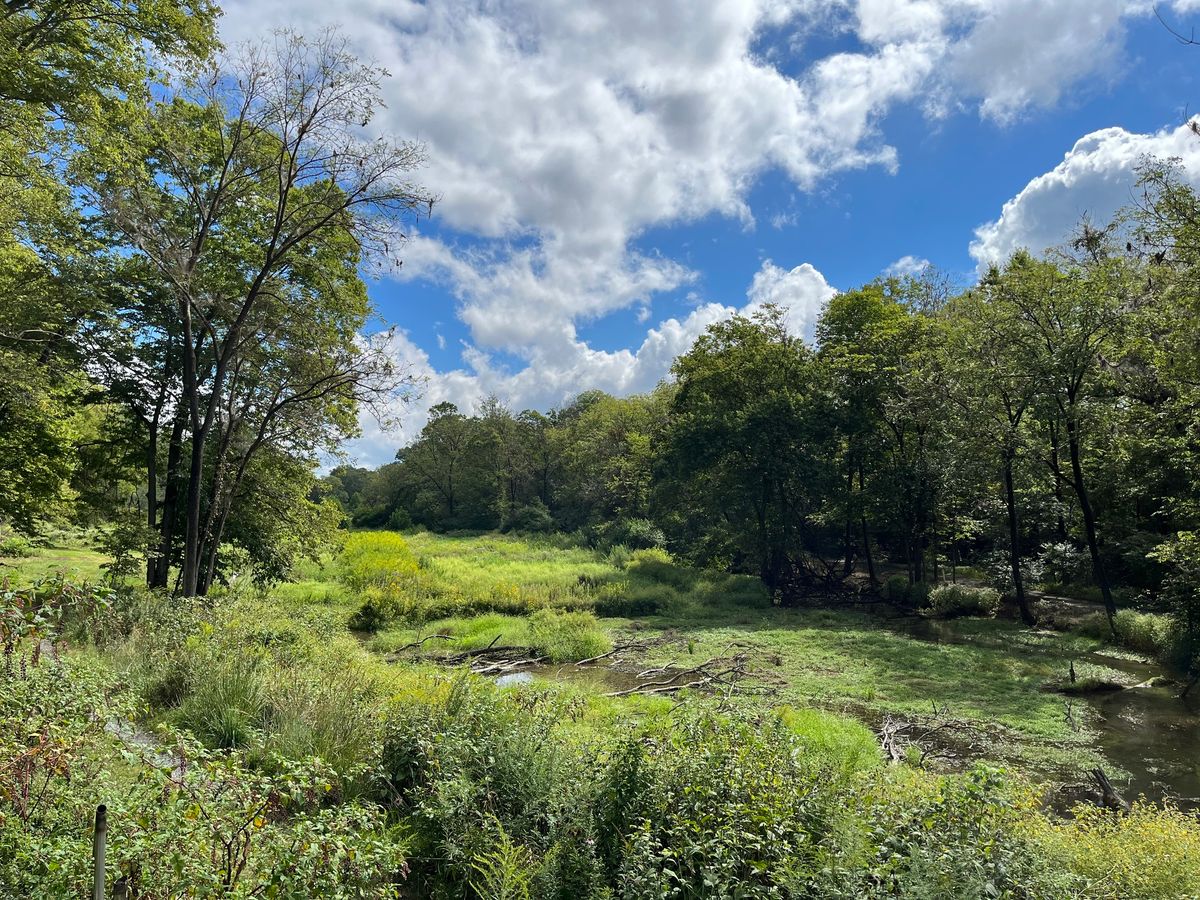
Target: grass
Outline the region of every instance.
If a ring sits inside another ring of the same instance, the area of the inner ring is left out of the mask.
[[[1195,821],[1173,810],[1137,805],[1126,819],[1081,811],[1073,821],[1045,815],[1021,778],[996,795],[1005,780],[980,767],[959,778],[885,764],[873,726],[886,714],[913,718],[939,709],[977,726],[985,744],[969,755],[1008,762],[1033,773],[1068,774],[1100,763],[1090,700],[1056,694],[1073,660],[1080,685],[1133,681],[1137,667],[1087,635],[1034,631],[997,619],[891,618],[846,611],[774,608],[753,579],[695,571],[656,551],[606,557],[584,548],[506,537],[353,535],[346,556],[303,567],[299,579],[264,596],[251,592],[195,603],[146,594],[113,642],[69,649],[69,660],[92,662],[124,694],[121,717],[147,710],[142,726],[180,726],[219,751],[210,758],[244,764],[246,777],[285,780],[300,759],[320,757],[321,779],[304,787],[330,815],[348,798],[379,805],[402,833],[414,890],[441,882],[444,896],[467,896],[466,878],[480,894],[552,895],[521,880],[573,872],[570,853],[602,843],[635,871],[652,871],[670,857],[718,870],[729,859],[732,884],[763,876],[766,857],[782,883],[799,857],[792,849],[828,840],[831,865],[904,876],[894,893],[915,896],[983,896],[992,859],[1022,862],[1029,847],[1059,887],[1036,896],[1167,897],[1200,885]],[[603,681],[537,679],[505,689],[409,653],[392,663],[387,655],[433,633],[430,656],[499,644],[529,647],[553,662],[595,655],[631,634],[669,638],[628,666],[690,662],[748,647],[775,686],[770,691],[722,698],[695,691],[676,697],[606,697]],[[371,592],[409,603],[370,635],[347,632]],[[84,834],[96,801],[85,778],[64,788],[80,811],[70,833]],[[502,612],[490,608],[498,585],[516,585]],[[349,859],[367,850],[378,834],[358,831]],[[102,772],[104,797],[124,797],[114,774]],[[130,761],[116,775],[139,785],[146,773]],[[114,757],[123,752],[100,727],[97,737]],[[190,809],[154,795],[147,808]],[[95,699],[80,705],[79,720],[92,723]],[[462,609],[442,616],[446,597],[460,598]],[[45,554],[20,561],[34,571],[45,564]],[[76,678],[49,681],[74,691]]]
[[[1082,699],[1068,709],[1062,696],[1044,688],[1065,682],[1071,660],[1088,683],[1129,681],[1128,675],[1102,662],[1082,661],[1102,643],[1087,635],[1032,631],[1005,620],[979,619],[886,621],[875,615],[842,611],[773,608],[755,579],[700,572],[675,564],[658,550],[614,562],[586,548],[565,548],[511,536],[443,536],[421,533],[404,537],[405,556],[436,579],[442,594],[473,598],[457,615],[428,618],[422,613],[393,620],[366,642],[370,650],[388,653],[434,633],[450,635],[423,645],[433,655],[480,648],[492,643],[536,647],[558,660],[591,655],[597,622],[613,641],[625,639],[632,628],[640,635],[670,635],[680,640],[640,661],[646,665],[680,663],[680,642],[686,642],[691,662],[723,654],[731,643],[750,644],[782,685],[769,697],[744,699],[743,703],[829,709],[875,724],[887,714],[912,717],[948,715],[983,729],[985,757],[1045,773],[1064,775],[1106,763],[1096,750],[1095,709]],[[579,644],[550,650],[533,636],[539,616],[555,623],[555,644],[580,629]],[[484,611],[505,586],[514,592],[502,612]],[[357,540],[386,542],[394,538],[362,534]],[[594,610],[602,615],[597,619],[571,609]]]
[[[364,605],[390,603],[374,622],[362,645],[378,658],[431,635],[446,635],[423,645],[421,651],[433,657],[496,645],[528,647],[555,663],[598,655],[636,630],[639,636],[672,636],[673,644],[630,665],[694,662],[723,654],[732,642],[751,645],[779,685],[771,694],[736,701],[750,706],[831,709],[875,726],[886,714],[913,717],[947,714],[977,726],[987,737],[979,754],[1027,769],[1061,776],[1105,763],[1096,749],[1096,709],[1082,696],[1068,708],[1061,692],[1072,659],[1083,684],[1130,681],[1117,660],[1085,659],[1103,645],[1098,637],[1028,630],[1008,621],[988,619],[886,621],[878,616],[844,611],[774,608],[756,579],[698,571],[676,564],[659,550],[611,556],[560,541],[502,535],[475,536],[367,532],[351,535],[341,558],[303,565],[299,580],[277,586],[268,599],[247,605],[227,624],[247,646],[269,647],[276,656],[312,659],[312,641],[329,642],[362,622]],[[247,692],[226,660],[215,666],[226,680],[202,687],[214,698],[202,705],[226,710],[226,718],[195,711],[199,698],[176,713],[217,744],[250,742],[265,729],[298,746],[321,739],[305,721],[317,718],[322,704],[335,708],[339,688],[322,686],[313,695],[269,702]],[[91,550],[41,548],[30,558],[14,561],[20,577],[30,580],[64,565],[81,574],[97,574],[104,557]],[[624,715],[585,682],[570,686],[606,709],[601,718]],[[160,688],[163,696],[178,694],[182,675],[175,671]],[[279,698],[285,694],[276,683],[263,688]]]
[[[100,581],[105,575],[102,565],[109,559],[102,551],[70,545],[65,542],[56,542],[47,546],[33,546],[28,556],[14,557],[0,557],[0,579],[9,578],[14,587],[24,587],[36,581],[55,577],[61,574],[71,580]]]

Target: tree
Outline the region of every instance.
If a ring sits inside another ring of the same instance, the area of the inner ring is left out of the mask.
[[[380,104],[381,70],[358,62],[335,33],[327,32],[314,40],[282,32],[271,45],[258,45],[151,104],[139,125],[109,154],[95,154],[88,176],[92,197],[112,232],[147,262],[171,298],[170,318],[161,330],[178,332],[180,360],[179,403],[184,411],[188,453],[182,503],[184,528],[181,591],[189,596],[201,589],[205,535],[205,477],[228,464],[221,426],[230,419],[228,406],[250,347],[266,345],[299,306],[345,295],[339,286],[356,279],[359,262],[381,253],[391,257],[404,237],[397,227],[400,216],[430,208],[434,198],[409,179],[424,157],[420,145],[361,136]],[[214,435],[219,439],[215,457],[209,445]]]
[[[843,574],[851,574],[853,555],[853,521],[858,519],[870,570],[874,568],[871,550],[870,518],[879,531],[888,532],[902,546],[911,582],[924,581],[925,555],[933,532],[938,481],[930,450],[931,436],[939,423],[937,391],[940,325],[928,310],[935,308],[933,287],[915,279],[886,279],[833,297],[823,312],[816,331],[819,369],[826,380],[833,423],[840,441],[839,466],[842,473],[842,488],[830,506],[830,516],[843,524]]]
[[[147,49],[175,61],[205,59],[215,46],[214,27],[219,8],[207,0],[142,0],[136,3],[119,0],[8,0],[0,11],[0,100],[60,111],[77,120],[99,100],[142,90],[146,75]]]
[[[1104,359],[1120,357],[1126,315],[1132,304],[1130,279],[1120,259],[1108,256],[1087,224],[1077,246],[1087,252],[1084,261],[1065,260],[1063,266],[1037,261],[1025,253],[1016,254],[1007,268],[1013,278],[1021,280],[1022,287],[1005,295],[1021,328],[1042,388],[1039,412],[1052,428],[1060,426],[1065,433],[1070,473],[1062,472],[1056,451],[1050,457],[1056,479],[1071,486],[1078,503],[1094,576],[1111,623],[1116,608],[1101,546],[1096,514],[1086,472],[1087,431],[1104,412],[1096,408],[1098,382],[1104,375]]]
[[[810,350],[786,330],[783,311],[770,305],[750,318],[738,317],[712,325],[673,367],[679,384],[671,405],[671,420],[664,438],[663,468],[678,486],[675,503],[685,505],[709,535],[706,555],[752,566],[772,590],[784,591],[793,578],[830,575],[823,565],[826,537],[815,519],[836,478],[832,465],[834,437]]]
[[[1026,418],[1031,415],[1043,384],[1038,368],[1039,350],[1036,337],[1027,327],[1013,294],[1038,290],[1040,278],[1053,277],[1055,267],[1018,256],[1002,271],[993,267],[976,288],[956,300],[949,309],[952,338],[946,358],[952,374],[947,381],[947,395],[964,416],[958,447],[976,458],[998,457],[1007,516],[1009,561],[1014,593],[1022,619],[1029,625],[1036,623],[1026,593],[1022,568],[1021,531],[1015,483],[1016,462],[1025,445],[1024,429]]]

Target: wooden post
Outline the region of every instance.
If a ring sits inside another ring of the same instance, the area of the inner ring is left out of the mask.
[[[95,818],[93,848],[93,900],[105,900],[106,891],[105,886],[105,856],[107,829],[107,817],[106,806],[102,804],[97,807]]]

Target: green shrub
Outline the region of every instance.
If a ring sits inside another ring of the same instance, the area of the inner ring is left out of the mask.
[[[33,545],[26,537],[16,534],[10,534],[6,536],[0,536],[0,557],[19,558],[25,558],[33,555]]]
[[[615,544],[609,550],[605,558],[607,562],[615,568],[620,569],[624,569],[632,559],[633,552],[629,547],[624,544]]]
[[[622,544],[635,550],[640,549],[663,548],[667,544],[664,532],[650,520],[643,518],[621,519],[604,530],[604,544]]]
[[[816,837],[827,832],[827,811],[823,805],[816,772],[802,754],[787,752],[795,746],[792,736],[777,720],[757,728],[701,718],[683,723],[678,729],[625,742],[612,757],[601,792],[599,833],[608,836],[601,849],[623,896],[700,898],[715,897],[785,898],[793,895],[785,886],[810,874],[817,859]]]
[[[1125,817],[1088,805],[1076,807],[1070,821],[1031,816],[1024,824],[1030,832],[1034,851],[1048,868],[1062,873],[1061,896],[1105,900],[1160,900],[1200,896],[1200,834],[1195,817],[1169,807],[1163,808],[1138,801]]]
[[[612,649],[611,641],[599,627],[595,615],[589,612],[560,612],[549,609],[542,609],[530,616],[528,623],[529,646],[553,662],[576,661],[600,655]]]
[[[565,712],[552,693],[525,694],[519,704],[502,692],[475,679],[461,679],[443,696],[394,706],[386,724],[382,744],[382,786],[390,804],[405,816],[413,839],[413,869],[408,882],[416,896],[472,897],[471,882],[480,887],[520,856],[522,880],[536,864],[539,883],[555,882],[537,896],[598,897],[598,878],[588,821],[589,803],[584,760],[555,731]]]
[[[884,595],[894,603],[917,607],[924,606],[930,593],[930,588],[925,582],[916,582],[910,583],[906,576],[894,575],[888,578],[884,586]]]
[[[997,590],[987,587],[975,587],[958,584],[948,584],[935,587],[928,596],[928,607],[934,615],[945,618],[964,616],[992,616],[998,611],[1000,603],[1000,595]]]
[[[1174,663],[1181,640],[1181,634],[1175,622],[1167,615],[1125,609],[1117,611],[1111,629],[1104,613],[1096,613],[1081,621],[1077,627],[1082,634],[1101,640],[1112,641],[1115,629],[1117,645],[1156,659],[1169,666]]]
[[[532,503],[511,511],[505,518],[501,531],[506,532],[511,532],[541,534],[553,532],[555,524],[552,516],[547,506],[538,499]]]

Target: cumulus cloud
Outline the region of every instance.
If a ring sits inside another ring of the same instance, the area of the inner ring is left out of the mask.
[[[980,226],[969,249],[981,270],[991,263],[1002,262],[1018,249],[1027,249],[1036,253],[1065,242],[1084,216],[1097,223],[1104,223],[1135,199],[1134,186],[1137,164],[1148,158],[1178,159],[1185,178],[1200,186],[1200,139],[1186,125],[1149,134],[1132,133],[1117,127],[1096,131],[1081,138],[1054,169],[1031,180],[1015,197],[1005,203],[998,219]]]
[[[462,354],[468,367],[446,372],[436,372],[426,352],[400,331],[392,335],[389,350],[399,365],[405,367],[425,385],[420,397],[403,409],[403,430],[399,435],[382,429],[365,414],[360,424],[364,435],[347,446],[349,457],[375,463],[388,460],[398,444],[410,442],[422,429],[434,404],[450,401],[464,411],[472,411],[481,399],[494,393],[515,409],[547,409],[565,403],[586,389],[601,389],[617,395],[648,391],[669,376],[671,365],[710,325],[738,314],[751,315],[769,302],[784,308],[790,331],[810,341],[817,317],[835,291],[813,265],[805,263],[788,270],[765,260],[746,291],[746,303],[739,307],[713,302],[699,303],[685,318],[671,317],[649,329],[641,344],[633,350],[598,351],[577,340],[571,352],[552,355],[535,349],[526,367],[515,373],[494,365],[488,353],[471,347]]]
[[[909,255],[905,255],[891,264],[885,269],[883,274],[889,276],[918,276],[931,266],[931,262],[927,259]]]
[[[226,0],[221,34],[231,44],[288,24],[307,30],[329,24],[340,26],[359,52],[390,70],[380,129],[427,143],[430,161],[421,178],[442,196],[435,224],[406,247],[401,278],[438,280],[457,296],[459,317],[470,331],[471,384],[499,385],[517,397],[556,397],[588,372],[615,389],[641,389],[665,367],[648,363],[691,332],[688,320],[651,327],[640,344],[618,354],[597,352],[578,338],[577,325],[622,309],[649,308],[655,296],[686,288],[698,276],[689,267],[642,247],[640,240],[649,230],[718,215],[755,227],[749,192],[764,171],[779,171],[799,190],[809,190],[834,173],[872,166],[895,172],[900,161],[879,130],[885,117],[900,104],[919,102],[931,113],[966,107],[1006,122],[1030,108],[1054,104],[1067,87],[1110,70],[1121,53],[1124,23],[1151,10],[1147,0],[508,0],[504,2],[386,0]],[[761,291],[775,290],[801,328],[811,327],[813,273],[760,271]],[[849,51],[805,56],[806,36],[847,34],[858,38]],[[529,369],[515,374],[493,372],[487,354],[500,350],[524,360]],[[795,213],[781,212],[767,219],[784,228]]]

